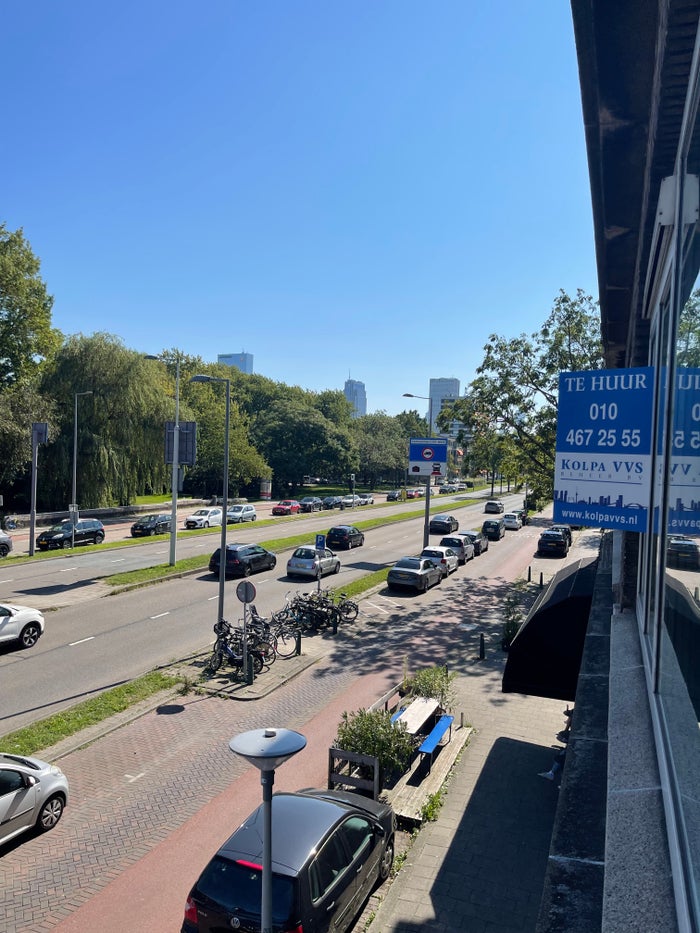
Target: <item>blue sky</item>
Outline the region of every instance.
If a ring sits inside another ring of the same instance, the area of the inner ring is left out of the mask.
[[[511,336],[539,329],[560,289],[597,294],[590,198],[570,5],[559,0],[477,2],[473,0],[203,0],[124,0],[110,5],[88,0],[32,0],[2,6],[0,40],[4,73],[1,222],[25,231],[55,302],[53,323],[66,334],[104,331],[118,335],[128,347],[150,354],[172,346],[214,361],[218,353],[252,352],[256,373],[314,390],[341,388],[348,375],[366,384],[369,411],[399,412],[410,405],[403,392],[427,395],[430,377],[458,377],[463,389],[474,375],[490,332]]]

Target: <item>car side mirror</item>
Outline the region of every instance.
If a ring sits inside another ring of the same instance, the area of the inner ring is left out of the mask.
[[[31,775],[24,775],[24,782],[26,787],[32,787],[38,784],[39,782],[37,778]]]

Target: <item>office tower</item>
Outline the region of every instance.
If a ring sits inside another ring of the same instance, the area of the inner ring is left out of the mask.
[[[247,374],[253,374],[253,354],[242,352],[237,354],[219,354],[217,358],[217,362],[228,366],[232,366]]]
[[[429,388],[430,406],[429,416],[432,416],[432,423],[430,426],[432,432],[437,431],[437,418],[440,412],[443,408],[452,404],[459,398],[460,390],[460,383],[459,379],[453,378],[436,378],[430,380]]]
[[[344,392],[345,398],[354,406],[353,417],[357,418],[366,415],[367,411],[366,390],[363,382],[351,379],[345,381]]]

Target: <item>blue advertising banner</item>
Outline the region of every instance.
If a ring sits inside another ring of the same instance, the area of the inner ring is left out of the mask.
[[[667,529],[669,534],[700,535],[700,368],[680,368],[676,371],[674,406],[673,433],[670,470],[670,491]]]
[[[561,373],[559,379],[559,399],[554,486],[554,520],[563,523],[644,532],[648,530],[652,452],[651,448],[654,381],[653,367]]]
[[[409,474],[416,476],[447,476],[447,438],[411,438],[409,444]]]

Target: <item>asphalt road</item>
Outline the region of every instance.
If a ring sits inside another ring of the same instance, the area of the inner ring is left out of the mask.
[[[206,571],[195,575],[98,599],[80,599],[74,604],[46,614],[46,632],[33,649],[19,650],[12,645],[0,645],[0,669],[4,700],[0,714],[0,735],[14,730],[170,662],[204,649],[215,640],[212,630],[218,607],[218,579]],[[341,574],[325,577],[325,584],[342,589],[343,584],[389,564],[404,554],[417,552],[422,546],[423,518],[418,518],[373,529],[367,535],[364,547],[341,553]],[[256,608],[264,615],[283,607],[288,591],[309,590],[315,582],[290,581],[285,574],[286,555],[282,554],[275,570],[251,577],[257,591]],[[459,577],[477,576],[496,571],[500,560],[531,537],[534,554],[537,530],[528,526],[493,545],[486,554],[456,571]],[[68,585],[94,593],[88,568],[94,554],[74,554],[66,558],[66,572],[74,575]],[[481,503],[458,508],[454,501],[449,506],[464,528],[477,527],[484,517]],[[236,579],[226,582],[225,613],[231,622],[242,618],[242,606],[235,597]],[[21,602],[35,605],[46,584],[42,582],[22,592]],[[328,527],[327,513],[293,523],[295,531],[303,524],[319,529]],[[413,602],[420,597],[393,594],[393,600]],[[521,496],[503,497],[507,507],[516,505]],[[212,548],[207,536],[197,540],[198,547]],[[265,531],[251,528],[251,535]]]

